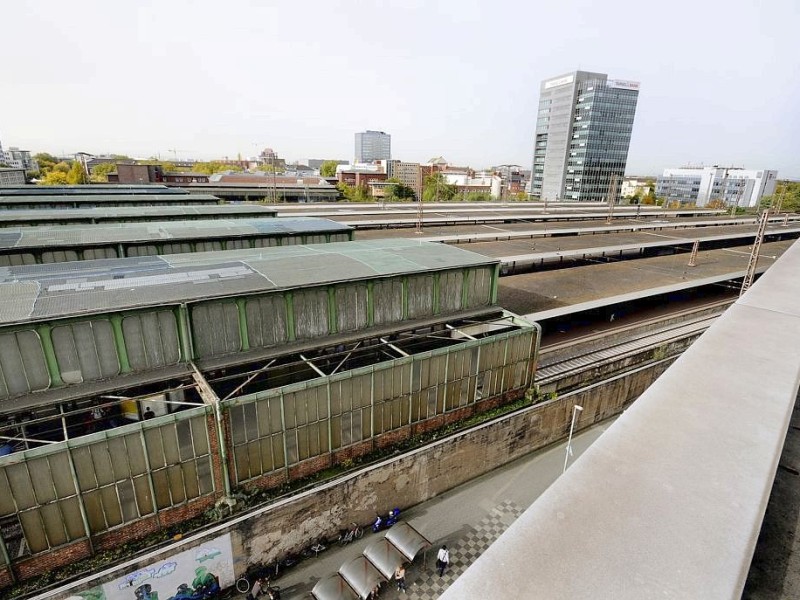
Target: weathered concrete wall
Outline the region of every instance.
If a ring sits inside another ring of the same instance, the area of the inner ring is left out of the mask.
[[[366,525],[373,520],[376,512],[383,512],[394,506],[406,508],[420,503],[520,457],[564,438],[569,428],[573,404],[581,404],[585,409],[575,427],[580,430],[619,413],[639,396],[675,359],[669,358],[640,368],[563,397],[538,404],[467,431],[454,434],[423,448],[369,467],[293,497],[255,511],[179,543],[103,573],[91,582],[49,597],[66,598],[74,591],[107,581],[199,544],[204,539],[230,532],[232,536],[235,570],[238,576],[251,564],[268,562],[306,545],[310,540],[325,536],[334,537],[339,527],[353,521]]]

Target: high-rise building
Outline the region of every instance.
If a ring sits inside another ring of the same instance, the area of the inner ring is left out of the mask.
[[[552,200],[601,201],[607,200],[612,175],[617,175],[621,179],[624,174],[638,96],[639,82],[610,80],[606,74],[576,71],[541,82],[534,146],[531,192],[533,196]]]
[[[692,204],[701,207],[716,203],[720,208],[727,206],[752,207],[757,206],[762,196],[774,195],[777,179],[777,170],[751,170],[739,168],[714,167],[689,167],[665,169],[662,176],[658,178],[656,186],[656,196],[671,203]]]
[[[391,136],[385,132],[368,130],[355,134],[355,163],[359,163],[370,162],[378,160],[391,160]]]

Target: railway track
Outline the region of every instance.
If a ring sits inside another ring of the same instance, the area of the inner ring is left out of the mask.
[[[535,378],[536,384],[546,384],[572,373],[583,371],[595,365],[606,362],[650,348],[698,335],[707,329],[733,300],[731,299],[712,303],[656,318],[644,320],[617,330],[589,334],[567,341],[541,347],[539,358],[539,365]],[[667,324],[664,321],[674,321]]]

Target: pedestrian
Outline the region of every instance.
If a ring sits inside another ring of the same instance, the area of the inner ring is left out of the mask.
[[[398,591],[401,591],[402,593],[406,593],[405,574],[406,573],[404,564],[400,564],[396,569],[394,574],[397,584]]]
[[[145,420],[151,419],[155,417],[156,416],[153,410],[152,410],[149,406],[145,408],[144,414],[143,416]]]
[[[437,555],[437,560],[436,564],[439,572],[439,576],[442,577],[449,563],[449,552],[446,545],[442,545]]]

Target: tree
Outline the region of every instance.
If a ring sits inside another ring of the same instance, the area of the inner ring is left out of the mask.
[[[492,200],[491,194],[487,192],[477,191],[472,191],[464,194],[463,200],[467,202],[488,202]]]
[[[529,200],[529,196],[527,192],[521,191],[519,191],[512,195],[512,200],[519,201],[521,202]]]
[[[457,192],[457,186],[447,183],[444,177],[441,173],[436,172],[426,177],[424,182],[423,191],[423,201],[429,202],[438,201],[446,202],[452,200],[455,196]]]
[[[92,167],[90,179],[93,182],[108,182],[108,174],[116,171],[116,163],[101,163]]]
[[[325,160],[320,167],[320,175],[323,177],[332,177],[336,175],[336,168],[338,164],[336,160]]]
[[[784,181],[776,187],[774,195],[768,196],[763,196],[759,204],[760,209],[773,208],[777,209],[779,205],[781,212],[800,212],[800,183]]]
[[[59,163],[59,160],[54,156],[50,154],[46,153],[38,153],[33,156],[35,158],[39,165],[41,175],[46,175],[46,173],[50,171],[55,164]]]
[[[336,185],[345,199],[350,202],[368,202],[372,200],[369,190],[366,186],[351,186],[345,183],[340,183]]]
[[[385,193],[385,201],[391,201],[416,200],[416,194],[412,188],[403,184],[398,180],[394,178],[390,178],[388,181],[393,185],[386,186]]]
[[[67,174],[61,171],[52,170],[45,174],[43,178],[39,179],[38,184],[41,185],[65,185],[68,183],[67,178]]]
[[[89,183],[89,179],[82,165],[79,161],[72,161],[71,165],[67,174],[67,183],[72,185],[87,184]]]
[[[65,174],[69,172],[70,168],[70,164],[65,161],[61,161],[52,165],[50,170],[55,171],[61,172]]]
[[[219,161],[211,161],[209,162],[199,162],[194,164],[193,171],[209,175],[220,172],[227,171],[234,171],[239,172],[243,171],[241,166],[218,162]]]

